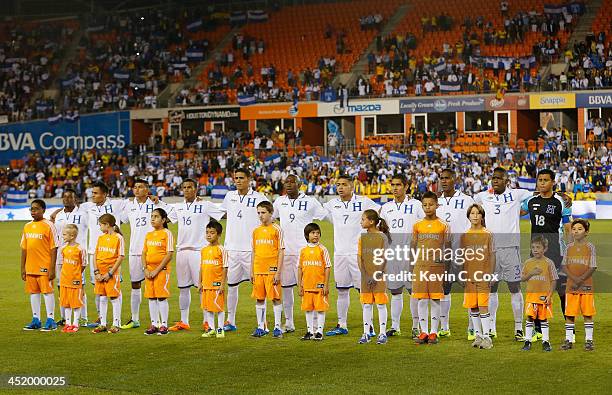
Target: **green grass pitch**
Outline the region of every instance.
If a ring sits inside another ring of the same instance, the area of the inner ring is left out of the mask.
[[[323,342],[303,342],[298,339],[305,331],[305,321],[296,291],[295,316],[297,331],[278,340],[267,337],[260,339],[251,338],[250,333],[256,325],[254,302],[250,297],[251,286],[247,282],[241,286],[237,319],[238,333],[228,333],[225,339],[201,339],[199,327],[202,317],[195,289],[191,309],[192,331],[149,337],[143,335],[144,328],[122,331],[117,335],[103,334],[95,335],[84,329],[77,334],[25,332],[21,329],[31,318],[29,301],[20,278],[19,243],[23,222],[0,223],[0,321],[1,335],[0,374],[5,382],[8,375],[65,376],[69,383],[67,393],[189,393],[200,392],[229,393],[348,393],[404,392],[437,393],[444,392],[471,393],[484,391],[558,393],[581,392],[608,393],[612,368],[612,293],[596,294],[595,340],[596,350],[590,354],[582,350],[584,334],[581,318],[577,320],[576,349],[563,353],[558,348],[564,337],[563,321],[556,296],[551,329],[552,353],[543,353],[538,342],[530,352],[520,352],[521,344],[513,341],[513,324],[509,294],[501,292],[498,319],[498,337],[492,350],[473,350],[465,337],[467,314],[461,306],[463,295],[453,293],[451,317],[452,337],[434,346],[416,346],[408,336],[393,338],[384,346],[357,344],[362,328],[362,315],[357,293],[352,290],[348,336],[326,338]],[[170,321],[179,320],[178,291],[175,276],[170,301]],[[612,276],[612,266],[609,255],[599,258],[599,272],[605,280]],[[129,282],[123,281],[123,321],[130,317]],[[325,328],[336,324],[335,294],[332,290]],[[592,233],[604,233],[612,229],[612,221],[592,221]],[[323,223],[323,243],[333,252],[333,242],[331,224]],[[409,332],[411,322],[407,294],[402,320],[403,332]],[[141,311],[141,324],[148,325],[148,305],[145,299]],[[93,297],[89,297],[90,318],[94,317]],[[20,389],[9,393],[31,393],[32,389]],[[528,223],[522,221],[522,232],[528,232]],[[612,240],[606,240],[606,250],[611,251]],[[127,264],[123,266],[124,279],[128,278]],[[90,296],[93,289],[89,284],[86,290]],[[8,388],[2,382],[0,392]],[[273,312],[268,308],[268,322]],[[35,390],[49,393],[48,388]]]

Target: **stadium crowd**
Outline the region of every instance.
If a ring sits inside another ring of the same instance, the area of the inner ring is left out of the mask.
[[[454,167],[460,176],[458,188],[471,195],[487,189],[490,185],[492,168],[500,165],[508,169],[513,186],[518,186],[518,177],[534,177],[539,169],[549,168],[556,172],[556,182],[560,190],[577,195],[575,199],[594,199],[592,192],[606,192],[612,188],[612,159],[604,144],[594,145],[586,151],[572,149],[560,133],[551,132],[549,136],[542,136],[546,143],[536,152],[516,152],[508,146],[491,146],[488,154],[474,155],[453,153],[447,145],[428,145],[421,151],[414,146],[398,149],[406,155],[399,162],[388,155],[394,149],[374,146],[367,152],[347,149],[338,144],[336,155],[324,156],[322,152],[295,147],[291,155],[278,149],[278,135],[257,134],[258,148],[254,155],[245,148],[250,137],[244,134],[209,136],[203,139],[191,132],[177,145],[177,140],[166,142],[153,138],[149,146],[130,146],[120,153],[97,151],[78,152],[71,150],[65,152],[51,151],[44,154],[33,153],[15,166],[0,170],[3,195],[11,188],[28,191],[30,198],[60,198],[65,188],[72,187],[87,198],[91,197],[91,186],[98,178],[110,185],[112,197],[129,196],[134,178],[144,178],[150,183],[152,193],[159,196],[179,196],[182,180],[193,177],[199,181],[201,195],[210,196],[215,186],[232,188],[231,170],[240,167],[252,168],[255,175],[253,188],[268,195],[281,194],[283,180],[290,174],[297,174],[302,181],[304,193],[319,197],[336,194],[334,180],[341,172],[354,176],[356,193],[370,195],[386,195],[390,193],[390,176],[397,172],[403,172],[409,178],[411,195],[419,196],[428,190],[437,191],[438,171],[447,166]],[[295,134],[287,134],[287,146],[295,146]]]

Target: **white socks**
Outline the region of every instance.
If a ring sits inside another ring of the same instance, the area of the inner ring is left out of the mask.
[[[45,307],[47,315],[47,319],[48,318],[54,319],[55,301],[54,294],[52,293],[46,293],[48,294],[43,294],[43,296],[45,303]]]
[[[101,316],[100,311],[100,300],[101,296],[96,294],[95,296],[95,300],[96,310],[99,318]]]
[[[236,313],[238,302],[238,285],[234,286],[228,286],[227,304],[228,318],[228,322],[232,325],[236,325]]]
[[[419,299],[414,298],[410,297],[410,308],[412,319],[412,329],[419,329],[419,318],[418,307]]]
[[[189,312],[191,301],[191,291],[190,286],[186,288],[179,288],[179,304],[181,319],[182,323],[189,325]]]
[[[429,299],[414,299],[418,301],[418,315],[421,332],[428,334],[429,333],[428,320],[428,307]]]
[[[498,293],[496,292],[494,293],[490,293],[489,302],[489,309],[491,325],[491,330],[492,332],[496,332],[496,316],[499,303],[498,297]]]
[[[470,312],[470,322],[471,320],[473,325],[474,331],[474,333],[477,337],[482,335],[483,330],[481,326],[481,321],[480,316],[478,312]]]
[[[210,330],[215,331],[214,313],[204,310],[204,321],[208,323]]]
[[[364,334],[367,335],[370,333],[370,328],[372,324],[373,304],[363,304],[363,312],[362,317],[363,315]]]
[[[401,316],[403,309],[403,294],[392,294],[391,299],[391,313],[392,323],[391,328],[397,330],[395,331],[400,331],[400,326]]]
[[[307,332],[313,334],[314,334],[314,318],[315,312],[313,311],[307,311],[305,312],[307,327]]]
[[[338,324],[343,328],[347,328],[347,320],[348,312],[350,304],[350,298],[349,289],[338,289],[337,309],[338,319]],[[371,321],[371,314],[370,319]]]
[[[594,323],[592,322],[586,322],[584,323],[585,331],[585,340],[590,341],[588,340],[592,341],[593,339]]]
[[[113,307],[113,323],[112,325],[117,327],[121,326],[121,301],[119,297],[118,297],[114,299],[111,299],[112,309]]]
[[[441,329],[445,331],[449,331],[449,317],[451,306],[451,294],[449,293],[448,295],[444,295],[440,302],[441,310],[440,315],[440,319]]]
[[[157,327],[161,326],[160,325],[158,300],[156,299],[149,299],[149,309],[151,322],[152,326]]]
[[[431,299],[431,333],[435,333],[436,334],[438,333],[439,319],[441,308],[440,304],[440,300],[435,300]]]
[[[316,332],[322,334],[323,334],[323,330],[325,323],[325,312],[316,312]]]
[[[525,339],[530,342],[533,335],[534,329],[534,322],[532,321],[527,321],[525,325]]]
[[[566,336],[565,339],[569,341],[573,340],[573,336],[575,328],[575,324],[570,324],[566,323],[565,326],[565,332]],[[586,329],[586,324],[588,323],[585,323],[585,327]]]
[[[524,305],[523,296],[521,292],[511,293],[511,302],[514,318],[515,326],[515,330],[522,330],[523,310]]]
[[[217,327],[222,329],[224,327],[225,319],[225,312],[223,311],[217,313]]]
[[[482,337],[489,337],[490,333],[491,327],[490,313],[486,312],[488,313],[480,313],[480,320],[482,327]]]
[[[386,304],[379,304],[377,305],[379,317],[379,334],[386,334],[386,325],[388,317],[387,307]]]
[[[278,301],[278,303],[274,304],[273,303],[274,325],[274,329],[281,329],[281,324],[282,316],[283,306],[282,302]]]
[[[265,315],[266,317],[265,301],[260,302],[258,301],[256,302],[256,306],[257,324],[259,329],[265,329],[264,324],[265,326]]]
[[[99,311],[100,325],[102,326],[106,326],[107,324],[107,318],[108,302],[108,298],[105,296],[101,296],[97,295],[99,303]]]
[[[286,320],[285,324],[286,328],[295,328],[294,321],[293,313],[294,305],[294,296],[293,287],[289,287],[287,288],[282,288],[282,298],[283,298],[282,302]]]
[[[66,308],[60,307],[60,311],[61,311],[65,314],[64,318],[66,327],[72,326],[72,309],[70,308]],[[77,319],[77,323],[78,325],[78,321]]]
[[[31,304],[32,314],[33,318],[38,318],[40,321],[41,315],[41,294],[30,294],[30,298]]]
[[[542,340],[543,342],[545,341],[549,341],[549,323],[546,321],[541,321]]]
[[[132,321],[139,322],[139,318],[140,306],[142,298],[142,293],[140,288],[138,289],[132,289],[131,292],[131,317]]]
[[[72,325],[75,326],[79,326],[79,321],[80,317],[81,309],[72,309],[74,316],[74,320],[73,318]]]

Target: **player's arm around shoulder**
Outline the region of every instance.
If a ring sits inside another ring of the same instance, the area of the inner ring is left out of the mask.
[[[118,256],[114,264],[106,275],[105,274],[106,278],[105,277],[104,281],[107,281],[111,279],[113,275],[119,271],[123,260],[125,255],[125,248],[124,239],[122,235],[118,234],[117,235],[119,238]]]
[[[274,279],[275,284],[280,284],[281,273],[282,267],[284,263],[285,249],[283,232],[279,224],[274,224],[275,228],[276,228],[279,246],[277,264],[277,270],[275,274]]]

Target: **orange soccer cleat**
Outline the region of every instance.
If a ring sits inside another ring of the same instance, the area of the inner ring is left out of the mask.
[[[169,331],[173,331],[174,332],[184,330],[190,330],[190,325],[183,323],[185,322],[180,321],[178,322],[176,322],[176,324],[169,328]]]

